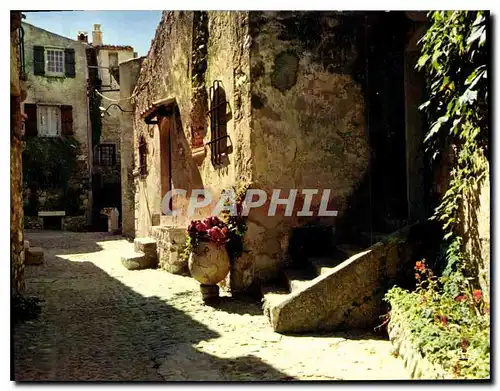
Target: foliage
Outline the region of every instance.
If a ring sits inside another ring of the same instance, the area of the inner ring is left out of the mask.
[[[489,305],[483,302],[481,292],[470,285],[472,279],[469,270],[473,270],[460,232],[464,224],[462,213],[464,203],[486,176],[487,166],[489,133],[488,114],[488,82],[487,77],[488,49],[486,40],[488,15],[480,11],[437,11],[429,14],[432,23],[421,41],[422,51],[417,67],[426,73],[429,99],[420,108],[426,112],[431,124],[430,129],[425,138],[426,151],[434,167],[441,165],[449,158],[451,167],[448,187],[431,218],[442,223],[444,232],[442,257],[444,265],[442,275],[434,276],[424,263],[417,263],[417,290],[411,293],[395,287],[386,296],[393,310],[404,313],[416,342],[423,354],[442,365],[457,376],[483,378],[489,376]]]
[[[439,281],[427,267],[425,261],[417,262],[416,268],[417,289],[413,292],[409,292],[397,287],[392,288],[386,296],[385,300],[390,302],[392,308],[391,317],[395,318],[398,313],[403,315],[413,343],[430,362],[437,363],[454,376],[458,378],[488,378],[490,374],[490,352],[489,329],[490,325],[489,304],[482,302],[482,293],[478,290],[471,292],[466,290],[454,296],[445,293]]]
[[[187,232],[186,242],[182,256],[187,261],[191,252],[196,249],[197,244],[201,241],[207,241],[226,246],[231,262],[233,262],[245,252],[243,238],[247,230],[246,217],[241,216],[242,205],[246,192],[247,187],[243,187],[240,191],[236,193],[236,200],[237,216],[232,216],[226,209],[221,218],[214,216],[207,217],[203,221],[197,220],[192,221],[188,227]]]
[[[66,189],[72,172],[76,165],[80,144],[74,137],[34,137],[27,139],[23,153],[23,176],[25,184],[30,187],[35,184],[38,189],[43,189],[57,184],[61,188]]]

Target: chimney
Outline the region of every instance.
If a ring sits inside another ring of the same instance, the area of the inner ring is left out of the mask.
[[[92,42],[93,46],[96,46],[103,45],[102,33],[100,30],[101,25],[99,24],[94,24],[94,30],[92,33]]]
[[[88,33],[83,31],[79,31],[77,35],[77,41],[81,42],[88,43]]]

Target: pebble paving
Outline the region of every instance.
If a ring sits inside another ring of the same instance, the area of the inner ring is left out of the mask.
[[[121,264],[119,255],[133,249],[134,244],[119,236],[111,236],[106,233],[80,233],[37,231],[26,231],[31,246],[42,246],[46,259],[43,265],[26,267],[27,294],[43,299],[41,316],[37,319],[14,327],[14,374],[16,381],[284,381],[307,380],[401,380],[410,379],[401,359],[393,356],[391,345],[384,334],[367,332],[334,333],[294,336],[275,334],[262,313],[261,303],[248,299],[236,299],[224,294],[219,303],[209,306],[202,303],[198,283],[192,278],[173,275],[161,270],[128,271]]]

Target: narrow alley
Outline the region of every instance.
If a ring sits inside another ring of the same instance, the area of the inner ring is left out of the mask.
[[[402,360],[393,356],[391,344],[382,333],[343,333],[294,336],[285,336],[273,332],[262,312],[260,303],[233,299],[227,296],[222,297],[220,303],[213,306],[204,305],[201,299],[198,284],[194,279],[171,274],[157,269],[127,271],[120,262],[120,253],[133,248],[133,244],[119,236],[111,236],[106,233],[77,233],[50,231],[27,231],[26,236],[32,245],[43,246],[45,254],[44,265],[26,267],[26,294],[44,299],[39,319],[18,324],[14,330],[15,380],[60,381],[118,380],[155,381],[257,381],[409,379]]]

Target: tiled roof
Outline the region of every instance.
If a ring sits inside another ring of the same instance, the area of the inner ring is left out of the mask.
[[[113,50],[123,50],[132,51],[134,50],[133,47],[126,45],[97,45],[94,47],[98,49]]]

